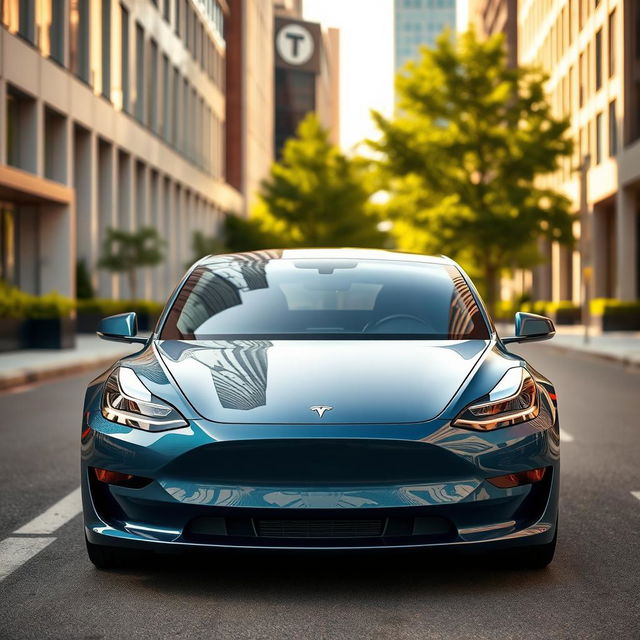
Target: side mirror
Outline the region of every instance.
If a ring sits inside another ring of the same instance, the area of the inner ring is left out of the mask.
[[[136,313],[132,312],[128,312],[103,318],[99,324],[97,335],[104,340],[119,342],[134,343],[139,343],[143,344],[147,342],[147,338],[137,337],[137,320]]]
[[[526,342],[541,341],[551,339],[555,334],[555,327],[551,319],[540,315],[521,312],[515,313],[515,336],[511,337],[502,338],[502,343]]]

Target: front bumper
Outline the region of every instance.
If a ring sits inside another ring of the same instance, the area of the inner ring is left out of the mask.
[[[470,548],[508,547],[550,543],[555,533],[558,505],[559,471],[559,435],[551,410],[543,409],[535,420],[489,433],[477,433],[454,428],[445,421],[406,425],[225,425],[198,420],[181,430],[150,434],[106,421],[98,412],[89,413],[82,449],[82,481],[85,529],[88,540],[95,544],[171,551],[204,548],[281,549],[329,549]],[[540,483],[502,490],[487,482],[487,478],[547,466],[548,472]],[[152,482],[140,490],[98,483],[91,470],[94,466],[150,478]]]

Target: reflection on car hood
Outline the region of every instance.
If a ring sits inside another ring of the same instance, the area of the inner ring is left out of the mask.
[[[245,423],[315,424],[320,423],[404,423],[431,420],[443,411],[490,343],[479,340],[458,341],[378,340],[234,340],[230,341],[158,341],[158,352],[179,386],[198,413],[207,419],[218,422]],[[332,407],[323,411],[310,407]]]

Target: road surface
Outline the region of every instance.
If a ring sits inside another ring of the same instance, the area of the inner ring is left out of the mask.
[[[77,498],[81,401],[88,374],[0,395],[0,639],[27,638],[96,639],[217,638],[518,638],[640,638],[640,370],[626,371],[621,365],[555,352],[545,344],[514,347],[556,383],[563,431],[560,535],[556,558],[548,569],[536,572],[499,569],[486,562],[465,560],[438,562],[436,558],[410,555],[318,557],[298,556],[217,556],[205,559],[171,558],[153,566],[114,572],[97,571],[86,558]]]

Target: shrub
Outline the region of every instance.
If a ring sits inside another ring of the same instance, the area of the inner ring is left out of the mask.
[[[624,301],[613,299],[598,298],[592,300],[590,304],[590,310],[592,315],[597,316],[631,316],[640,314],[640,300],[632,301]]]
[[[75,308],[76,304],[73,299],[63,296],[56,291],[42,296],[38,296],[27,293],[5,283],[0,283],[0,317],[27,318],[56,318],[67,317]]]
[[[140,300],[135,301],[94,298],[93,299],[79,300],[77,305],[78,313],[93,314],[99,315],[104,317],[132,311],[138,313],[159,314],[163,308],[162,304],[154,301]]]
[[[76,297],[79,299],[88,299],[93,298],[95,294],[94,290],[86,263],[83,259],[77,261],[76,266]]]

